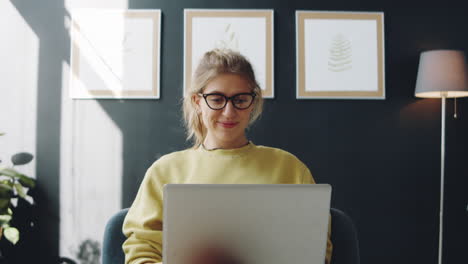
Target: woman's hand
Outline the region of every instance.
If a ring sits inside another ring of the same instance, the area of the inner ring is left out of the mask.
[[[225,249],[220,247],[214,247],[210,246],[208,247],[203,247],[193,250],[189,255],[188,261],[185,263],[190,264],[244,264],[237,256],[235,256]]]

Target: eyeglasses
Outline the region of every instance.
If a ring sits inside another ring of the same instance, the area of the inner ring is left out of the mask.
[[[232,103],[236,109],[243,110],[249,108],[252,104],[257,94],[253,93],[241,93],[228,97],[222,94],[218,93],[202,94],[198,94],[203,97],[209,108],[213,110],[220,110],[224,108],[227,104],[230,99]]]

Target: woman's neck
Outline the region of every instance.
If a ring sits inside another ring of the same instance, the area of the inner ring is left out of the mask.
[[[203,143],[203,147],[208,150],[221,149],[233,149],[240,148],[249,144],[249,142],[246,137],[241,140],[239,140],[235,142],[216,142],[209,140],[205,139],[205,140]]]

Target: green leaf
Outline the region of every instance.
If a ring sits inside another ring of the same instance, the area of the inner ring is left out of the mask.
[[[0,184],[10,185],[8,186],[12,187],[13,185],[13,181],[10,179],[6,179],[4,180],[0,180]]]
[[[20,183],[16,183],[14,186],[18,194],[21,198],[25,199],[27,195],[26,192],[23,187]]]
[[[9,185],[1,184],[0,185],[0,199],[10,199],[12,197],[13,193],[13,189]]]
[[[18,229],[17,229],[13,227],[8,227],[4,229],[4,234],[7,240],[9,240],[12,244],[16,244],[19,240],[20,236]]]
[[[0,136],[2,136],[6,134],[2,132],[1,133],[0,131]]]
[[[12,186],[9,184],[0,183],[0,189],[11,191],[13,190]]]
[[[0,201],[0,213],[3,214],[7,213],[9,211],[7,211],[9,207],[10,203],[10,198],[1,198]]]
[[[0,170],[0,175],[2,175],[7,176],[12,178],[16,178],[18,177],[18,173],[14,170],[9,168],[4,168]]]
[[[0,175],[8,176],[9,177],[13,179],[18,179],[19,182],[23,185],[29,188],[34,188],[35,184],[35,179],[32,178],[18,172],[12,169],[8,168],[3,168],[5,169],[0,169]]]
[[[20,175],[19,178],[19,182],[24,186],[30,188],[34,188],[36,183],[35,179],[29,177],[25,175]]]
[[[0,215],[0,225],[3,226],[6,224],[7,224],[11,221],[12,217],[11,215],[7,214],[2,214],[4,215]]]
[[[11,158],[11,160],[14,165],[24,165],[32,161],[34,156],[30,153],[26,152],[15,153]]]
[[[2,211],[0,214],[1,215],[8,215],[12,216],[13,214],[13,210],[12,212],[11,208],[7,207],[9,208],[7,208],[3,210]]]
[[[32,205],[34,204],[34,200],[33,197],[32,197],[28,195],[27,195],[24,199]]]

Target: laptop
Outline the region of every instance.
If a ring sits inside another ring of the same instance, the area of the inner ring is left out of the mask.
[[[303,264],[324,263],[330,211],[331,185],[326,184],[166,184],[163,191],[164,198],[163,225],[163,264],[185,264],[190,250],[201,245],[216,245],[229,250],[230,254],[237,256],[245,264],[282,264],[286,263]]]

